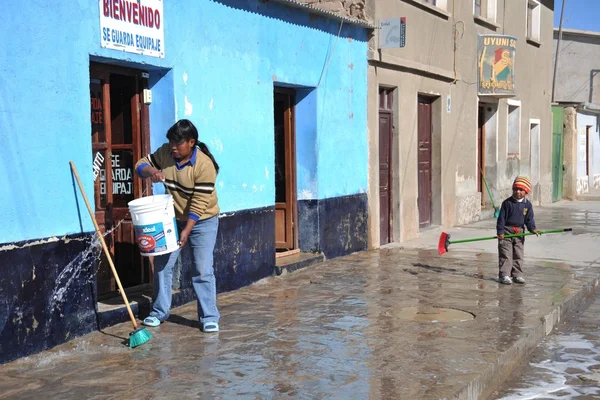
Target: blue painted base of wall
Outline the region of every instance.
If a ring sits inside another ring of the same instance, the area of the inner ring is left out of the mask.
[[[8,361],[44,350],[96,329],[95,304],[95,276],[93,272],[93,261],[98,249],[90,246],[91,234],[66,236],[60,240],[39,244],[35,241],[14,243],[14,249],[0,251],[0,364]]]
[[[236,212],[220,218],[220,223],[215,254],[215,263],[217,286],[219,292],[234,290],[250,284],[273,274],[275,263],[275,207],[268,207],[254,210]]]
[[[298,200],[298,226],[299,246],[302,251],[309,252],[321,252],[328,258],[333,258],[349,254],[358,251],[366,250],[368,246],[368,223],[367,219],[368,203],[366,193],[318,200]]]
[[[49,243],[25,242],[12,244],[14,248],[0,252],[0,364],[47,349],[97,329],[127,321],[128,317],[124,307],[97,315],[96,308],[94,261],[100,248],[90,246],[91,233],[66,237]],[[260,209],[241,211],[221,216],[215,252],[215,270],[219,292],[235,290],[272,275],[275,269],[275,216],[273,206]],[[298,202],[300,248],[305,251],[323,252],[328,259],[367,249],[367,197],[363,194],[329,199]],[[173,298],[173,308],[195,300],[190,280],[191,272],[185,254],[179,271],[174,271],[174,288],[179,290]],[[149,310],[150,302],[143,302],[132,307],[135,314],[144,317]]]

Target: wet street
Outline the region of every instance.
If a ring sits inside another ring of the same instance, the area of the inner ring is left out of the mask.
[[[600,399],[600,295],[596,294],[594,303],[575,320],[562,327],[553,335],[547,338],[535,351],[529,361],[515,371],[512,376],[493,397],[494,399],[511,400],[540,399]]]
[[[222,332],[210,335],[199,332],[194,303],[174,309],[171,319],[157,328],[150,328],[154,338],[134,350],[123,345],[132,326],[126,323],[81,337],[49,351],[0,366],[0,398],[22,399],[39,398],[75,399],[112,398],[171,399],[200,398],[389,399],[487,398],[563,318],[576,312],[581,303],[593,293],[600,275],[600,202],[564,203],[535,210],[539,229],[573,227],[574,232],[526,239],[525,285],[500,286],[497,282],[497,241],[453,245],[445,256],[437,255],[438,230],[424,233],[418,240],[332,260],[292,273],[266,279],[246,288],[219,296]],[[451,230],[453,239],[494,235],[494,221],[490,220]],[[591,348],[578,349],[568,344],[563,348],[589,354]],[[595,336],[589,335],[584,338],[594,344]],[[542,364],[545,355],[533,361]],[[567,332],[565,338],[578,339]],[[594,349],[592,359],[599,357]]]

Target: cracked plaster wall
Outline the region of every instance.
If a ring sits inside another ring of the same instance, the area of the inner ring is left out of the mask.
[[[319,9],[332,12],[342,16],[369,22],[373,6],[374,1],[370,0],[298,0],[299,3],[303,3]]]

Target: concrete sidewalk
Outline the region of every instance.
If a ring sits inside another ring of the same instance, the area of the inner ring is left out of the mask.
[[[170,320],[152,331],[154,336],[147,344],[132,350],[122,345],[132,327],[124,324],[74,340],[44,353],[0,366],[0,398],[133,398],[156,399],[205,398],[349,398],[400,399],[485,398],[562,318],[575,311],[597,287],[600,270],[600,202],[558,203],[535,211],[539,229],[573,227],[573,234],[558,234],[526,239],[526,286],[500,286],[495,280],[497,273],[496,241],[451,246],[449,254],[439,257],[436,252],[438,232],[427,232],[416,241],[328,261],[294,273],[268,279],[238,291],[219,296],[222,330],[218,335],[202,334],[195,320],[195,303],[176,308]],[[494,221],[485,221],[450,231],[454,238],[494,235]]]

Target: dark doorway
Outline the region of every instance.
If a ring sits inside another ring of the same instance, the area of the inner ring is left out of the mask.
[[[133,169],[136,161],[149,149],[148,128],[148,107],[142,101],[142,92],[147,83],[140,71],[101,64],[92,63],[90,67],[90,85],[93,173],[94,181],[95,215],[102,232],[109,232],[105,238],[124,289],[151,283],[150,269],[148,260],[141,257],[135,241],[133,226],[127,203],[150,189],[148,184],[135,176]],[[116,285],[106,260],[101,260],[98,267],[97,278],[98,296],[107,297],[116,293]]]
[[[419,96],[418,99],[418,199],[419,221],[419,227],[424,228],[431,225],[432,217],[432,120],[432,105],[433,99]]]
[[[380,245],[389,243],[393,241],[392,230],[392,185],[393,179],[392,158],[393,136],[393,89],[379,89],[379,196],[380,206],[379,210],[380,214]]]
[[[274,95],[274,131],[275,153],[275,231],[276,251],[281,252],[290,251],[297,248],[296,220],[296,185],[295,152],[294,117],[295,91],[276,87]]]
[[[485,148],[485,105],[480,105],[478,108],[477,137],[477,189],[480,194],[481,192],[481,204],[484,209],[485,207],[485,196],[483,192],[484,185],[483,179],[485,179]]]

